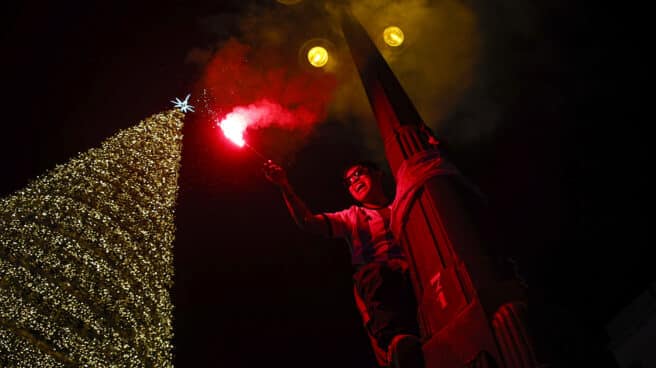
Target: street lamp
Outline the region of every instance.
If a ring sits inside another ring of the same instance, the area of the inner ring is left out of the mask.
[[[383,38],[386,44],[393,47],[397,47],[401,45],[404,41],[404,33],[399,27],[395,26],[390,26],[385,28],[383,32]]]
[[[324,47],[318,46],[314,46],[309,50],[307,54],[307,58],[310,64],[315,67],[319,68],[324,66],[327,64],[329,56],[328,57],[328,52]]]

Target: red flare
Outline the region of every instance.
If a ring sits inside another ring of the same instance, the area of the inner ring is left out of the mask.
[[[245,116],[234,112],[230,112],[222,121],[218,122],[218,125],[222,130],[225,136],[231,141],[239,147],[243,147],[245,143],[244,137],[243,136],[245,131],[249,124]]]

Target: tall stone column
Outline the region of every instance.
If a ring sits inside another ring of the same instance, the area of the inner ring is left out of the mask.
[[[485,208],[479,196],[457,176],[443,175],[432,177],[421,186],[417,199],[411,205],[408,218],[402,230],[402,244],[410,259],[414,285],[418,303],[427,368],[462,367],[466,366],[531,367],[537,366],[533,346],[526,327],[527,306],[524,291],[517,280],[503,277],[480,234],[480,225]],[[341,21],[342,29],[374,114],[384,143],[387,160],[398,183],[397,171],[404,161],[433,148],[429,141],[428,130],[409,97],[363,27],[353,15],[345,10]]]

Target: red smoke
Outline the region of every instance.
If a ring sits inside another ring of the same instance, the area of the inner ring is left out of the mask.
[[[243,133],[249,128],[254,128],[267,126],[273,124],[277,124],[281,126],[288,127],[303,126],[302,117],[299,118],[278,104],[269,101],[265,99],[253,104],[246,106],[237,106],[217,123],[221,128],[226,136],[228,138],[240,147],[244,145]]]
[[[295,54],[285,60],[284,50],[254,49],[232,38],[219,50],[214,55],[208,64],[200,87],[205,90],[210,117],[214,112],[219,121],[232,112],[238,112],[241,116],[249,116],[248,128],[260,128],[275,124],[281,127],[308,133],[315,124],[325,118],[327,108],[337,83],[333,75],[319,70],[315,71],[301,70],[297,63]],[[200,103],[199,107],[206,108]]]

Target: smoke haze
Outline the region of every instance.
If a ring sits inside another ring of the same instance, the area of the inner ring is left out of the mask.
[[[209,50],[195,49],[188,54],[188,61],[204,65],[205,72],[201,86],[210,92],[214,108],[219,115],[225,114],[236,106],[252,104],[265,99],[279,104],[297,117],[297,123],[285,126],[303,133],[298,136],[307,139],[313,125],[327,120],[333,123],[347,124],[360,130],[358,136],[364,137],[364,145],[374,156],[383,157],[382,145],[370,107],[340,30],[337,9],[344,2],[327,2],[305,1],[289,6],[278,3],[261,6],[253,6],[238,19],[231,18],[231,14],[214,14],[201,21],[219,39]],[[438,133],[445,130],[468,137],[479,137],[481,134],[443,127],[445,120],[472,84],[480,46],[476,17],[471,9],[461,2],[454,0],[433,1],[423,0],[390,1],[376,0],[351,1],[351,10],[364,26],[392,68],[428,126]],[[311,68],[304,57],[307,49],[316,43],[328,48],[330,57],[328,65],[320,70]],[[382,30],[391,24],[401,27],[405,35],[405,43],[396,49],[385,45],[382,39]],[[287,150],[293,151],[303,144],[300,140]],[[226,28],[234,31],[226,41]],[[477,130],[476,126],[470,125],[467,130]]]

